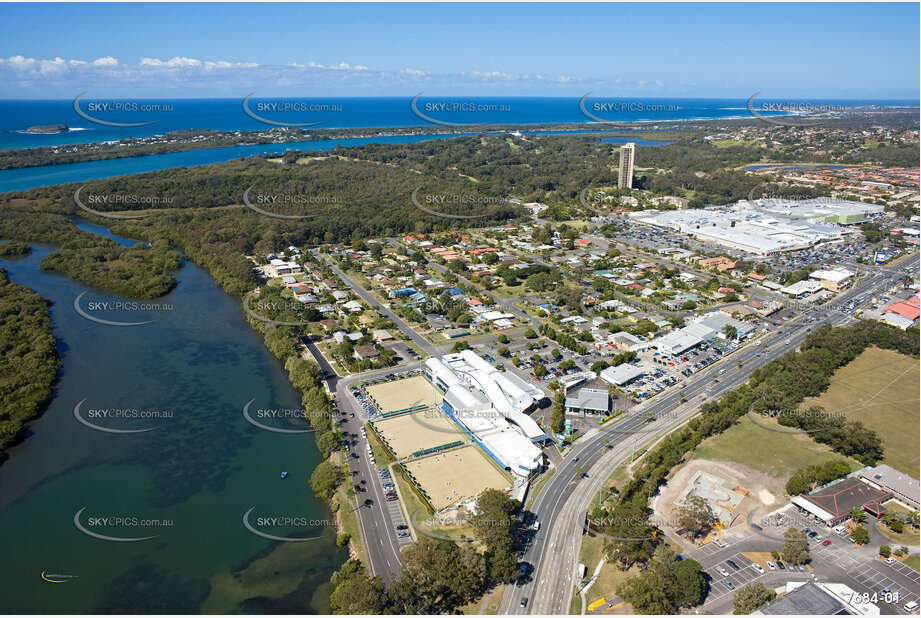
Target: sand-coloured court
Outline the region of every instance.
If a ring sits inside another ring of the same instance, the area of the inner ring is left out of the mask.
[[[476,446],[467,446],[408,462],[403,465],[426,494],[436,511],[473,498],[486,489],[495,489],[504,490],[512,486],[510,481]]]
[[[378,404],[381,414],[421,406],[434,406],[439,400],[437,391],[426,378],[420,375],[416,375],[408,378],[366,386],[366,390]]]
[[[373,425],[385,442],[399,459],[427,449],[467,440],[466,434],[443,412],[435,407],[423,410],[374,421]]]

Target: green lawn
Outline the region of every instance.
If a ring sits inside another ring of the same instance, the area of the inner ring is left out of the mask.
[[[720,434],[704,441],[693,453],[694,459],[736,462],[779,478],[786,478],[796,470],[805,466],[822,464],[830,459],[840,460],[848,464],[853,471],[863,467],[858,461],[833,453],[828,447],[817,443],[808,435],[784,433],[762,428],[744,416],[737,424]],[[768,420],[758,420],[764,424]]]
[[[347,489],[342,485],[337,491],[336,498],[339,505],[338,515],[345,532],[349,534],[351,538],[350,542],[353,548],[364,562],[364,553],[360,530],[356,514],[352,503],[347,496]]]
[[[918,545],[919,541],[919,534],[910,532],[908,526],[905,527],[905,531],[901,533],[896,533],[892,531],[882,522],[878,522],[876,525],[877,530],[884,536],[895,544],[897,545],[912,546]]]
[[[919,478],[919,435],[921,424],[918,412],[921,381],[917,360],[897,352],[873,347],[868,349],[846,366],[841,368],[832,376],[830,387],[820,397],[806,399],[801,407],[820,405],[829,413],[843,413],[850,419],[859,421],[879,434],[885,449],[883,462],[915,478]]]
[[[598,578],[586,594],[587,605],[602,597],[611,598],[615,595],[616,589],[620,583],[630,576],[630,572],[620,570],[610,562],[606,562],[599,574]],[[596,567],[603,555],[604,538],[587,535],[583,535],[579,561],[586,566],[586,578],[590,578],[594,573]],[[581,608],[580,600],[575,614],[580,612]]]
[[[910,556],[903,561],[906,565],[913,569],[917,572],[921,572],[921,556],[916,554]]]

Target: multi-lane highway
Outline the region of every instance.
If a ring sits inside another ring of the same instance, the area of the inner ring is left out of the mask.
[[[565,614],[569,609],[586,511],[593,496],[616,465],[631,456],[636,447],[652,443],[694,415],[703,401],[715,398],[745,382],[752,372],[800,345],[812,327],[826,323],[841,325],[854,319],[838,308],[850,300],[878,293],[893,285],[907,272],[917,272],[917,264],[912,264],[904,269],[875,273],[858,282],[854,287],[823,307],[809,307],[804,310],[802,318],[779,328],[765,337],[761,346],[747,346],[716,365],[694,376],[683,388],[638,408],[662,419],[645,426],[640,416],[633,415],[611,427],[586,436],[576,442],[573,451],[555,471],[538,496],[530,509],[543,525],[524,552],[521,559],[536,566],[531,582],[506,588],[500,608],[500,613]],[[530,599],[526,607],[519,606],[523,597]],[[717,377],[722,367],[726,369],[725,375]]]

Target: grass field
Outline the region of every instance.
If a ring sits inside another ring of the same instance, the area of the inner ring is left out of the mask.
[[[693,454],[693,458],[721,461],[736,462],[779,478],[787,478],[797,469],[810,465],[816,465],[834,459],[847,463],[853,471],[863,467],[858,461],[836,454],[825,446],[817,443],[807,435],[784,433],[773,431],[760,427],[744,416],[736,425],[716,436],[709,438],[699,445]]]
[[[623,571],[607,561],[602,568],[597,579],[586,594],[587,605],[602,597],[609,600],[615,598],[617,586],[632,575],[629,571]],[[586,565],[586,578],[591,578],[603,554],[604,538],[585,535],[582,539],[579,562]],[[578,594],[574,595],[578,600]],[[581,609],[581,600],[579,605]]]
[[[893,351],[870,347],[849,364],[841,368],[832,376],[830,387],[820,397],[806,399],[800,407],[821,406],[829,413],[845,413],[850,420],[857,420],[878,433],[884,444],[884,463],[915,478],[919,478],[919,412],[919,373],[917,360]]]
[[[382,413],[405,409],[420,405],[432,406],[437,404],[438,392],[422,375],[416,375],[409,378],[376,384],[366,388],[367,392],[376,400]]]
[[[457,441],[464,441],[466,437],[462,430],[441,410],[429,409],[373,422],[376,428],[386,440],[390,447],[396,454],[398,458],[406,457],[420,450],[444,445]]]
[[[486,456],[473,446],[468,446],[422,458],[403,464],[426,493],[435,509],[439,510],[474,497],[484,489],[491,488],[503,490],[510,487],[511,483]]]
[[[906,565],[913,569],[917,572],[921,571],[921,557],[917,554],[915,554],[910,556],[903,561]]]

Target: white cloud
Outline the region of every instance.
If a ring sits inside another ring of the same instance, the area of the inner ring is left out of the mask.
[[[111,56],[105,56],[107,57],[102,57],[95,60],[91,63],[95,66],[118,66],[118,60]]]

